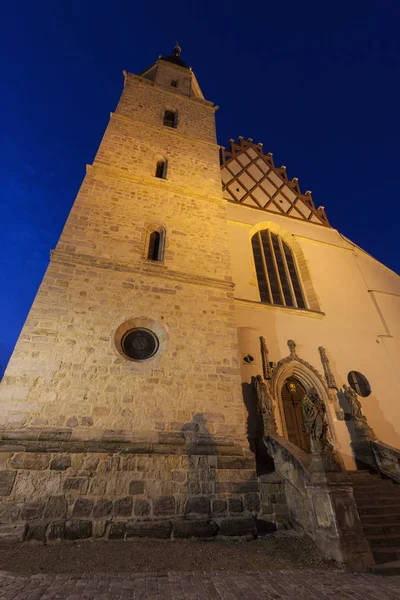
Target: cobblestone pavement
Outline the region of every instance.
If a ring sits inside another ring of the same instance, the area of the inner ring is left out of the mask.
[[[382,578],[371,574],[348,574],[338,571],[293,571],[287,570],[243,573],[231,572],[206,573],[202,572],[182,572],[109,575],[103,574],[57,575],[34,575],[26,577],[0,572],[0,598],[4,600],[179,600],[295,600],[333,599],[338,600],[396,600],[400,598],[400,576]]]

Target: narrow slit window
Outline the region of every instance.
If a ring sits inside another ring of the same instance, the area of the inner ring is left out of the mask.
[[[166,179],[167,175],[168,161],[166,160],[162,160],[157,162],[156,169],[156,173],[155,175],[157,178]]]
[[[178,86],[178,80],[171,80],[171,86],[177,88]]]
[[[164,256],[165,238],[165,230],[154,230],[150,235],[148,241],[147,255],[147,259],[153,261],[162,261]]]
[[[299,276],[297,270],[292,250],[278,235],[268,230],[262,230],[254,235],[252,239],[252,247],[257,279],[261,302],[264,303],[290,307],[295,307],[305,309],[306,305]]]
[[[177,113],[176,111],[166,110],[164,114],[164,125],[168,127],[175,128],[177,127]]]

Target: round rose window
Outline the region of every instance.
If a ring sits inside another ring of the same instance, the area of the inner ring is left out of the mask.
[[[153,356],[157,351],[159,347],[159,341],[156,335],[150,329],[137,327],[126,332],[123,336],[121,342],[121,347],[124,353],[130,358],[134,360],[145,360]]]

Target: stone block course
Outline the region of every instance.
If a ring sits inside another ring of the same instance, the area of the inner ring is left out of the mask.
[[[96,502],[96,503],[93,509],[93,517],[95,518],[99,518],[108,516],[111,512],[113,507],[113,504],[111,500],[101,499]]]
[[[143,537],[167,539],[170,538],[172,531],[172,525],[171,521],[147,521],[143,522],[131,522],[126,524],[126,538]]]
[[[147,516],[149,515],[151,510],[149,501],[142,499],[140,499],[135,501],[134,506],[134,512],[135,516]]]
[[[17,469],[38,470],[43,470],[48,468],[50,463],[50,455],[37,453],[15,453],[10,462],[10,467]]]
[[[47,541],[46,535],[46,531],[48,526],[47,523],[42,522],[38,521],[40,522],[29,523],[26,530],[24,539],[27,541],[36,541],[44,543]]]
[[[126,498],[121,498],[115,501],[114,502],[112,512],[113,516],[120,517],[127,517],[131,516],[133,507],[132,498],[130,497],[124,497]]]
[[[14,482],[15,481],[16,473],[12,471],[8,471],[2,470],[0,473],[0,496],[10,496]]]
[[[186,513],[191,514],[189,513],[205,514],[209,514],[211,509],[210,499],[205,496],[199,496],[197,497],[189,498],[186,505]]]
[[[172,496],[163,496],[156,498],[153,502],[153,512],[155,516],[171,515],[175,513],[175,498]]]
[[[215,536],[218,532],[218,526],[213,520],[188,520],[182,519],[173,521],[173,536],[177,538],[182,538],[199,537],[206,538]]]
[[[47,531],[47,536],[49,541],[53,541],[60,540],[64,538],[65,526],[65,522],[63,521],[55,521],[51,523],[50,524]]]
[[[40,519],[43,513],[45,505],[44,502],[30,502],[22,506],[20,513],[21,519],[26,521],[31,520],[36,520]]]
[[[225,536],[234,536],[255,535],[257,532],[255,523],[252,518],[235,518],[227,518],[219,522],[219,534]]]
[[[50,469],[55,470],[65,470],[71,467],[71,460],[70,456],[66,455],[60,455],[62,456],[57,456],[53,458],[50,464]]]
[[[82,494],[85,494],[87,491],[89,483],[87,479],[78,477],[72,477],[74,478],[69,478],[65,480],[63,488],[65,492],[74,492]]]
[[[67,516],[68,505],[66,500],[64,496],[53,496],[49,498],[44,510],[44,519],[61,519]]]
[[[110,443],[109,452],[84,452],[86,448],[97,450],[97,446],[91,443],[51,441],[47,452],[6,452],[7,462],[21,465],[48,466],[44,469],[15,469],[3,472],[3,491],[9,492],[0,508],[0,519],[4,518],[9,523],[34,525],[48,523],[46,535],[50,542],[54,537],[64,538],[65,522],[92,521],[92,536],[117,535],[116,530],[105,530],[109,519],[124,523],[130,522],[133,516],[146,522],[154,522],[163,517],[191,522],[207,522],[221,516],[248,513],[256,515],[259,508],[259,493],[246,491],[250,483],[252,488],[256,482],[247,480],[254,472],[248,469],[237,469],[236,457],[230,457],[230,463],[222,461],[223,468],[229,464],[232,469],[216,468],[222,456],[191,454],[144,454],[130,453],[129,449],[138,447],[130,442]],[[43,538],[42,533],[34,533],[32,527],[26,531],[30,539]],[[220,476],[225,479],[227,470],[235,481],[220,481]],[[34,439],[27,442],[27,446],[37,444]],[[218,486],[224,490],[216,495]],[[66,452],[68,445],[75,451]],[[112,446],[116,452],[110,452]],[[182,532],[181,536],[190,535]],[[191,518],[182,519],[186,515]]]
[[[65,521],[65,529],[64,533],[65,539],[72,540],[82,539],[86,538],[90,538],[92,534],[92,522],[84,520],[78,520],[74,521]]]
[[[134,496],[143,494],[145,490],[145,482],[143,481],[131,481],[129,485],[129,494]]]
[[[91,515],[93,508],[93,500],[88,499],[84,498],[79,498],[75,501],[72,513],[72,517],[88,517]]]

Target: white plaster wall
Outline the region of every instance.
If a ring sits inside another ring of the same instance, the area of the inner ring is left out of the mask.
[[[228,207],[229,235],[233,279],[235,286],[237,327],[254,327],[265,337],[270,353],[270,360],[277,362],[289,354],[287,339],[295,339],[299,356],[311,364],[323,375],[318,346],[326,347],[337,385],[347,384],[347,373],[352,370],[360,371],[367,377],[372,389],[371,395],[360,400],[368,422],[382,441],[400,448],[400,277],[345,239],[334,229],[275,215],[230,203]],[[280,226],[300,244],[320,306],[321,313],[291,309],[260,304],[250,240],[260,223],[273,227]],[[345,421],[335,421],[336,435],[349,468],[352,466],[349,434]]]

